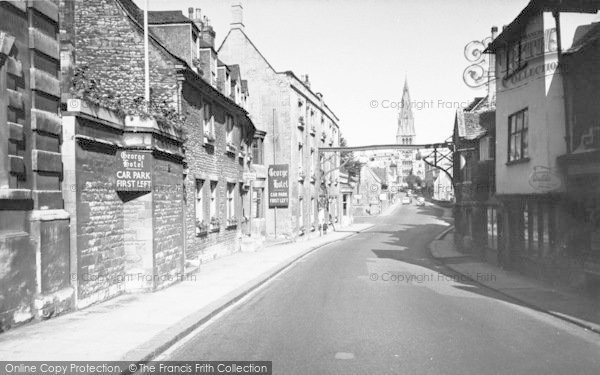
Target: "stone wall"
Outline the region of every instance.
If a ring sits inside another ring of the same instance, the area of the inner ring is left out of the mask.
[[[183,236],[183,187],[182,182],[183,168],[181,163],[156,155],[154,161],[154,182],[153,215],[155,271],[158,278],[157,288],[162,288],[177,281],[183,270],[183,253],[184,249]]]
[[[62,133],[60,119],[58,115],[60,90],[58,78],[58,9],[56,1],[43,1],[27,2],[0,2],[0,30],[3,34],[3,49],[0,53],[0,331],[37,317],[45,317],[62,312],[70,307],[72,291],[69,287],[69,215],[64,211],[60,183],[62,171],[60,148]]]
[[[78,267],[77,271],[78,291],[78,297],[81,307],[97,301],[112,297],[122,292],[124,286],[118,278],[125,273],[123,261],[125,256],[124,247],[123,204],[115,189],[114,180],[116,161],[115,149],[109,149],[79,144],[76,149],[77,207],[77,247]]]
[[[185,184],[186,190],[186,260],[193,266],[235,252],[239,250],[239,227],[226,229],[223,221],[226,216],[225,202],[227,193],[227,183],[236,183],[234,198],[238,199],[236,216],[239,220],[241,213],[241,203],[239,199],[240,182],[242,178],[243,168],[237,151],[233,154],[226,151],[225,114],[234,112],[228,112],[223,105],[219,105],[219,101],[224,101],[216,95],[201,94],[193,85],[184,82],[183,91],[183,110],[187,113],[186,126],[187,139],[185,144],[186,160],[188,171]],[[201,179],[205,181],[204,197],[203,201],[208,203],[209,195],[208,185],[210,181],[218,181],[217,190],[217,216],[221,218],[223,226],[220,231],[200,236],[196,235],[196,179]],[[215,141],[211,144],[207,144],[204,139],[202,102],[212,102],[214,114],[215,130]],[[239,127],[233,138],[238,150],[240,146],[240,134]]]
[[[93,0],[95,1],[75,2],[75,33],[76,65],[81,66],[85,65],[89,66],[89,76],[95,78],[100,87],[110,89],[125,98],[144,97],[144,48],[143,37],[139,27],[123,8],[120,1],[114,0]],[[175,103],[177,92],[175,61],[171,55],[151,40],[149,52],[150,82],[153,99]]]

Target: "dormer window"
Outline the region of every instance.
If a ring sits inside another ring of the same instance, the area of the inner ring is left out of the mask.
[[[518,71],[525,67],[526,64],[523,59],[522,52],[522,44],[520,39],[509,44],[506,51],[506,78],[507,78]]]

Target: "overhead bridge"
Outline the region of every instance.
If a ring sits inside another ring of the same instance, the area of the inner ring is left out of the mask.
[[[335,147],[319,147],[319,153],[346,151],[350,152],[353,151],[365,151],[380,150],[399,149],[404,150],[411,149],[430,149],[447,148],[452,150],[454,145],[450,142],[442,142],[444,143],[422,144],[382,144],[361,146]]]
[[[417,158],[421,160],[426,164],[442,171],[453,181],[453,173],[452,175],[454,146],[453,142],[440,142],[442,143],[422,144],[385,144],[345,147],[319,147],[317,151],[321,154],[327,153],[368,151],[381,150],[418,150]],[[429,152],[423,152],[426,154],[421,154],[421,150],[433,150]],[[338,169],[344,166],[345,163],[334,169]],[[327,174],[333,171],[333,170],[324,173]]]

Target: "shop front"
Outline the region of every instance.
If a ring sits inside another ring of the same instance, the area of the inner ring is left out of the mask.
[[[593,282],[600,282],[600,191],[598,187],[600,183],[600,149],[564,155],[558,159],[565,173],[567,193],[573,221],[572,237],[570,246],[572,251],[580,256],[586,281]]]

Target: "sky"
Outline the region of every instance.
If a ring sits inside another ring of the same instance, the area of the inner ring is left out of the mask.
[[[395,143],[398,109],[394,103],[400,103],[405,76],[408,82],[412,102],[416,133],[415,143],[441,142],[451,136],[455,110],[465,106],[475,97],[485,95],[485,89],[472,89],[463,82],[463,72],[470,63],[464,56],[465,46],[471,42],[489,37],[491,26],[501,27],[510,23],[527,4],[529,0],[505,0],[497,1],[463,0],[243,0],[245,32],[277,71],[293,70],[297,76],[308,74],[313,91],[322,93],[327,104],[340,119],[340,130],[350,145],[362,145]],[[182,10],[186,16],[188,7],[200,8],[209,19],[216,32],[218,47],[231,26],[230,0],[148,0],[150,10]],[[138,6],[144,7],[144,0],[135,0]]]

